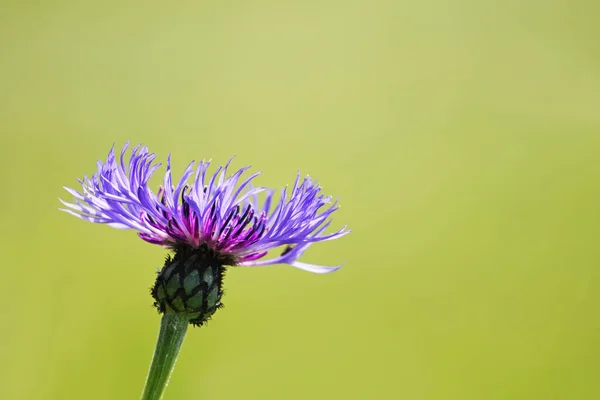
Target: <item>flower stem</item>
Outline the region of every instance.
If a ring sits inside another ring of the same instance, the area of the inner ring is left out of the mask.
[[[181,315],[169,312],[167,312],[162,316],[159,335],[142,397],[142,400],[160,400],[167,386],[187,330],[188,324],[188,319]]]

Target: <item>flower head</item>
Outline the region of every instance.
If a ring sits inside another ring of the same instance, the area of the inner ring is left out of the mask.
[[[140,145],[134,147],[126,161],[127,143],[117,159],[113,146],[105,162],[97,162],[97,173],[78,182],[83,186],[81,192],[68,188],[64,188],[75,198],[73,203],[62,202],[68,208],[62,210],[87,221],[106,224],[116,228],[137,230],[140,237],[147,242],[177,249],[186,246],[192,249],[208,249],[229,265],[242,266],[259,266],[283,263],[305,270],[318,273],[330,272],[339,268],[308,264],[297,260],[311,244],[339,238],[350,232],[344,228],[329,234],[324,233],[331,222],[330,216],[339,206],[328,197],[320,194],[321,188],[308,177],[303,179],[298,175],[291,190],[284,188],[276,201],[275,191],[261,187],[254,188],[250,183],[259,173],[242,178],[249,166],[227,175],[231,160],[223,167],[219,167],[212,175],[208,174],[209,162],[190,163],[179,180],[173,183],[170,155],[168,159],[162,185],[155,194],[149,187],[149,180],[161,164],[155,162],[155,155]],[[265,258],[269,251],[282,246],[287,246],[277,257]],[[265,201],[259,202],[259,192],[266,192]]]

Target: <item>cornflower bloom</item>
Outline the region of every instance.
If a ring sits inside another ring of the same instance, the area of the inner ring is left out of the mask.
[[[128,162],[125,157],[128,147],[126,143],[117,161],[113,145],[105,162],[97,162],[97,173],[80,181],[82,191],[65,188],[74,198],[73,204],[62,201],[67,208],[63,210],[81,219],[121,229],[135,229],[143,240],[172,249],[175,253],[174,257],[168,257],[152,289],[155,305],[161,313],[169,311],[185,314],[193,325],[202,325],[221,305],[223,275],[227,266],[246,267],[285,264],[315,273],[327,273],[340,268],[310,264],[298,261],[307,248],[313,243],[336,239],[350,232],[344,228],[329,234],[324,233],[331,222],[330,216],[339,206],[328,197],[320,194],[321,188],[308,177],[303,179],[298,175],[291,190],[283,189],[277,202],[274,191],[262,187],[254,188],[250,182],[261,173],[255,173],[242,180],[242,176],[250,167],[242,168],[230,175],[226,175],[231,161],[211,175],[207,173],[210,162],[190,163],[177,183],[173,184],[170,155],[168,158],[163,183],[155,194],[149,187],[149,180],[161,164],[155,162],[155,155],[140,145],[133,147]],[[278,256],[266,258],[268,252],[284,245],[284,249]],[[266,192],[265,200],[259,203],[259,192]]]

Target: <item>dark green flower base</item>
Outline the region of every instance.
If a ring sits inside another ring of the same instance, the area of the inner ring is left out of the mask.
[[[190,323],[196,326],[201,326],[214,314],[216,310],[223,307],[221,300],[223,293],[223,279],[226,269],[225,265],[232,265],[234,261],[229,257],[220,255],[204,245],[195,248],[184,244],[174,248],[175,253],[174,257],[168,256],[162,269],[158,274],[156,281],[151,293],[155,301],[154,305],[160,313],[172,312],[186,317]]]

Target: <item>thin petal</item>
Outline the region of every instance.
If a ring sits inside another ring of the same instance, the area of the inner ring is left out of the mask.
[[[342,265],[336,266],[326,266],[311,264],[300,262],[294,262],[289,265],[307,271],[319,274],[323,274],[330,273],[336,271],[342,267]]]

